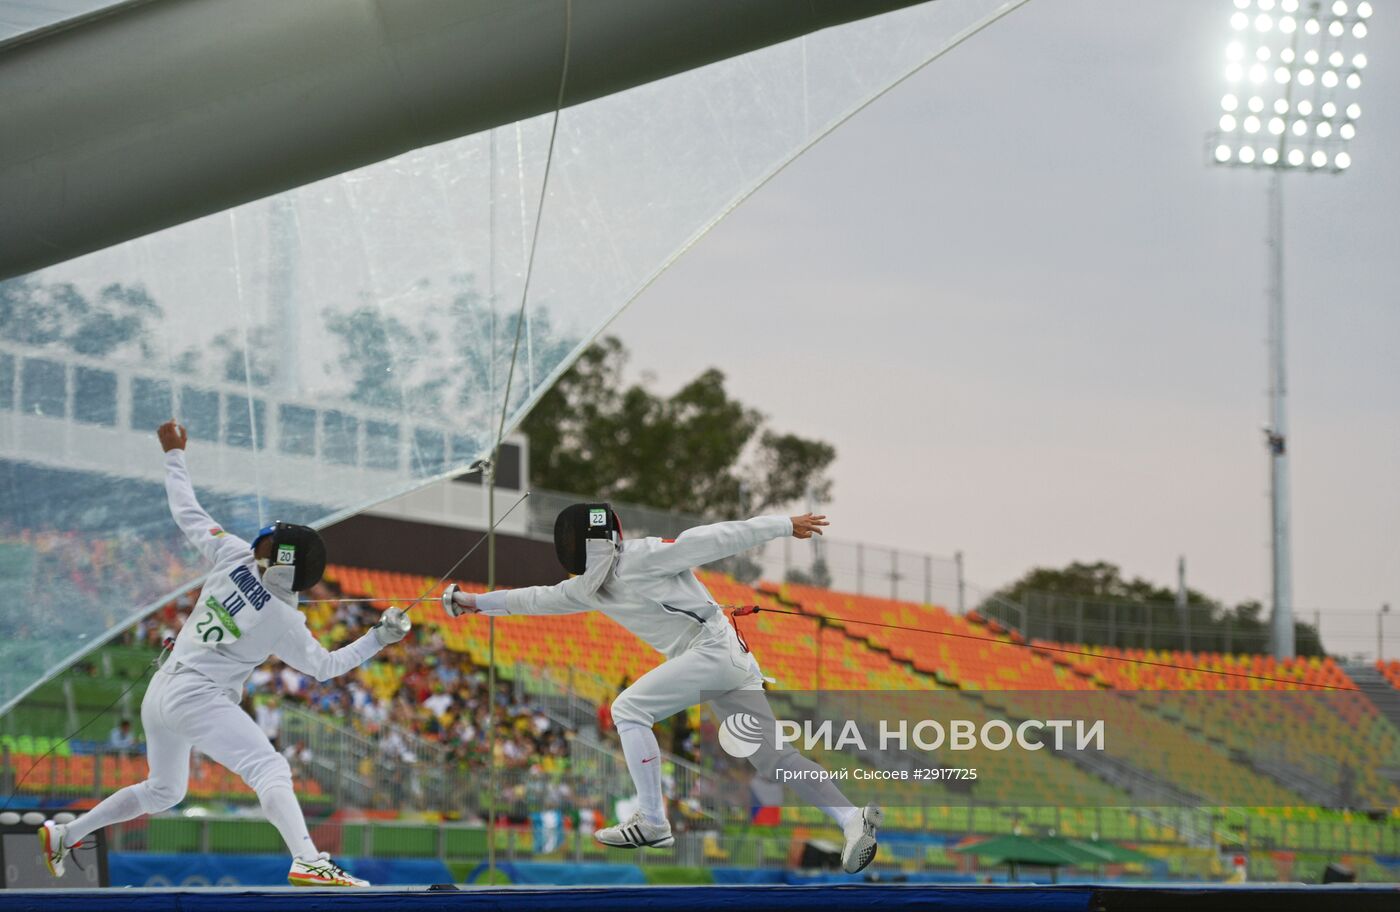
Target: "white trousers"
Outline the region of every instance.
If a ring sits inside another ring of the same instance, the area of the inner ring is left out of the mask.
[[[642,816],[653,824],[664,821],[664,801],[661,795],[659,763],[653,762],[660,752],[652,730],[652,724],[707,700],[722,721],[734,712],[746,712],[758,717],[762,730],[773,731],[773,714],[763,690],[763,677],[754,656],[743,650],[732,624],[721,615],[681,654],[650,670],[620,694],[612,703],[612,715],[638,796]],[[824,811],[842,826],[853,813],[851,803],[830,781],[815,775],[820,767],[790,748],[779,751],[759,751],[748,758],[762,776],[776,779],[781,770],[806,773],[788,783],[804,802]]]
[[[147,746],[148,779],[119,791],[70,825],[73,842],[98,828],[146,814],[155,814],[177,805],[187,794],[192,747],[241,777],[256,792],[270,821],[278,828],[293,855],[310,857],[316,853],[295,797],[289,763],[275,749],[255,721],[239,707],[232,692],[223,690],[204,676],[177,667],[156,672],[143,700],[141,711]]]
[[[649,728],[655,723],[721,694],[736,691],[762,691],[763,678],[756,661],[750,653],[744,652],[732,625],[722,617],[718,621],[710,623],[686,651],[654,668],[640,677],[615,699],[612,705],[613,723],[620,729],[629,723]]]
[[[144,782],[143,811],[154,814],[178,804],[186,794],[190,770],[190,754],[193,747],[236,774],[259,794],[276,785],[293,786],[288,761],[278,753],[253,719],[242,710],[229,693],[195,672],[171,673],[158,672],[142,703],[142,720],[146,735],[149,778]]]

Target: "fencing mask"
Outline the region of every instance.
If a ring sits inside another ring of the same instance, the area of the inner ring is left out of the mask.
[[[264,581],[268,585],[297,592],[306,590],[321,580],[326,564],[326,551],[324,543],[317,531],[307,526],[280,522],[276,522],[260,530],[253,543],[255,549],[263,539],[271,537],[272,551],[264,569]]]
[[[576,575],[584,573],[587,566],[587,541],[592,540],[616,541],[621,539],[622,531],[619,519],[609,503],[578,503],[565,508],[557,517],[554,530],[554,538],[557,558],[566,571]]]

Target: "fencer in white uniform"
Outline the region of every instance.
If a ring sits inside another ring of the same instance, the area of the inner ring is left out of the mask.
[[[740,709],[768,708],[759,667],[719,605],[691,571],[696,567],[737,554],[767,541],[791,535],[803,540],[821,532],[826,518],[809,514],[794,517],[770,516],[694,527],[671,541],[658,538],[623,539],[616,514],[608,504],[576,504],[561,512],[555,527],[556,551],[564,568],[574,576],[554,586],[522,588],[474,595],[449,586],[442,599],[449,614],[540,615],[599,610],[660,652],[667,659],[624,690],[612,703],[612,715],[639,798],[640,810],[629,820],[594,833],[599,842],[616,847],[667,847],[675,843],[665,811],[655,723],[709,699],[724,718],[725,698],[716,694],[743,694]],[[860,871],[873,860],[882,812],[878,807],[855,808],[828,779],[815,775],[821,768],[790,748],[777,755],[762,752],[749,758],[767,776],[779,769],[808,772],[788,783],[803,799],[825,811],[845,832],[843,864],[847,871]]]
[[[255,791],[268,820],[278,829],[294,859],[288,881],[297,886],[368,886],[339,867],[314,845],[295,795],[289,764],[239,704],[244,686],[255,669],[273,655],[299,671],[323,681],[347,673],[407,634],[411,623],[400,609],[386,610],[379,625],[349,645],[333,651],[325,650],[310,632],[295,593],[318,583],[325,566],[325,550],[318,534],[308,527],[277,523],[262,530],[252,544],[224,530],[199,506],[185,464],[186,431],[172,421],[157,429],[165,454],[165,485],[172,515],[182,532],[214,566],[168,657],[153,677],[143,699],[141,711],[150,774],[145,781],[119,790],[67,826],[47,821],[39,832],[49,870],[61,877],[66,855],[88,835],[103,827],[174,807],[186,796],[192,747],[237,774]]]

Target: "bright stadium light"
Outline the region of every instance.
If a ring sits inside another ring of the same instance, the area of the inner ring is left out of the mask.
[[[1278,659],[1294,655],[1294,638],[1289,534],[1285,396],[1282,228],[1282,174],[1288,171],[1343,173],[1354,164],[1349,149],[1362,109],[1355,99],[1369,62],[1366,54],[1354,44],[1367,36],[1372,3],[1346,0],[1233,0],[1229,15],[1230,31],[1225,50],[1225,77],[1228,84],[1216,130],[1207,137],[1208,160],[1220,166],[1267,171],[1269,175],[1270,302],[1269,317],[1271,416],[1266,432],[1271,468],[1272,558],[1272,649]]]

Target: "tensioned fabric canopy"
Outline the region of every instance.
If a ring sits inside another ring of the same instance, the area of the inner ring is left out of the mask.
[[[902,3],[855,0],[138,0],[9,38],[0,48],[0,257],[21,274],[0,283],[0,711],[83,653],[196,583],[205,567],[168,518],[154,427],[173,415],[190,428],[189,468],[205,505],[222,528],[246,537],[271,518],[322,525],[458,473],[488,453],[619,311],[745,197],[856,110],[1023,0],[939,0],[868,16]],[[484,527],[485,502],[464,498],[459,522]],[[0,22],[15,23],[18,3],[0,0]]]

